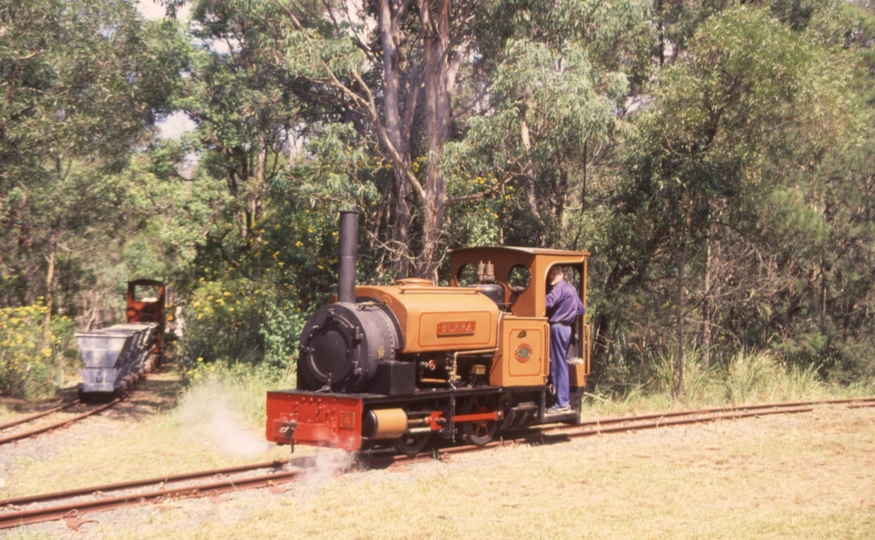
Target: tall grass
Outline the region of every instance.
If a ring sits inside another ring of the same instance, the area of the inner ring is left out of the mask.
[[[770,353],[758,352],[748,355],[739,353],[732,357],[725,370],[725,379],[726,398],[729,403],[739,404],[754,401],[785,401],[821,397],[828,394],[825,384],[817,374],[817,366],[812,364],[804,368],[793,365],[787,366],[780,364]]]
[[[671,350],[655,353],[649,357],[642,383],[618,393],[615,388],[596,388],[588,407],[591,414],[643,409],[654,410],[676,407],[735,405],[751,403],[790,401],[875,394],[875,381],[859,382],[851,386],[842,386],[825,381],[819,374],[816,364],[803,367],[782,363],[773,353],[761,351],[747,353],[739,352],[721,361],[706,363],[701,350],[693,349],[684,353],[683,393],[680,397],[676,393],[678,378],[677,353]],[[602,396],[613,396],[615,399],[606,399]]]
[[[691,402],[712,401],[719,385],[719,373],[715,367],[707,365],[703,362],[701,352],[697,349],[684,352],[684,366],[683,385],[685,400]],[[651,390],[658,393],[672,394],[677,387],[678,377],[676,351],[659,352],[653,361]]]

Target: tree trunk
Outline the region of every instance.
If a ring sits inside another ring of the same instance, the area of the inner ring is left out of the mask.
[[[540,220],[539,207],[535,189],[534,168],[531,160],[527,158],[525,169],[527,198],[530,210],[533,215]],[[528,108],[523,111],[520,123],[520,130],[521,142],[526,152],[531,149],[530,132],[525,117],[525,112]]]
[[[586,207],[588,171],[587,169],[588,149],[588,140],[585,140],[583,147],[582,174],[582,185],[580,201],[581,207],[581,214],[585,213]]]
[[[263,137],[259,139],[255,165],[253,173],[247,180],[246,187],[246,227],[242,235],[247,238],[251,238],[256,225],[262,214],[262,197],[264,185],[264,179],[267,151]]]
[[[436,274],[440,240],[446,201],[447,183],[441,172],[440,163],[443,147],[449,137],[451,117],[450,93],[452,84],[448,55],[450,44],[450,0],[437,0],[433,14],[428,0],[418,0],[421,38],[423,47],[425,89],[426,93],[426,118],[428,163],[422,203],[423,217],[423,248],[417,264],[417,276],[437,281]]]
[[[51,348],[52,334],[51,324],[53,307],[54,303],[53,286],[55,270],[55,263],[57,248],[57,237],[53,234],[50,240],[48,257],[46,258],[48,263],[46,277],[45,312],[43,324],[43,348]]]
[[[665,59],[665,31],[664,22],[662,18],[662,0],[656,0],[655,7],[657,22],[658,44],[658,61],[659,67],[663,67]]]
[[[406,180],[401,171],[396,171],[393,175],[394,187],[394,192],[396,200],[396,222],[393,234],[393,238],[395,242],[395,253],[393,254],[395,279],[410,277],[410,232],[412,221],[411,208],[413,204],[413,197],[411,185]]]
[[[704,282],[704,297],[702,303],[703,320],[701,338],[701,344],[705,365],[710,367],[711,338],[712,334],[711,330],[713,309],[712,282],[712,267],[714,263],[714,258],[712,246],[712,237],[709,235],[706,247],[706,256]]]
[[[407,3],[397,6],[390,0],[379,0],[380,33],[383,56],[383,94],[385,134],[396,155],[400,157],[401,163],[395,163],[393,177],[397,208],[397,220],[393,235],[396,253],[393,257],[395,261],[395,274],[397,278],[407,277],[409,273],[410,245],[410,227],[412,219],[410,209],[412,202],[412,188],[405,171],[397,168],[410,169],[411,163],[401,110],[400,99],[400,53],[398,48],[402,38],[401,29],[401,22]]]
[[[560,225],[562,231],[566,230],[568,225],[566,209],[568,194],[568,174],[567,169],[561,167],[559,174],[559,181],[557,186],[556,195],[557,202],[556,215],[557,221]]]
[[[677,329],[678,353],[676,365],[677,373],[677,385],[675,391],[675,396],[681,399],[684,395],[684,324],[685,292],[684,273],[688,255],[688,250],[691,233],[691,210],[692,202],[689,201],[685,210],[685,229],[683,238],[683,242],[677,264]]]

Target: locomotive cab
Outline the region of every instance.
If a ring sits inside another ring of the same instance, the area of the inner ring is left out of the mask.
[[[546,314],[546,296],[549,291],[548,274],[553,267],[558,265],[563,268],[567,281],[575,287],[584,305],[587,305],[586,290],[588,253],[548,249],[509,247],[485,247],[453,250],[451,264],[452,286],[478,287],[481,281],[497,282],[503,293],[502,303],[508,312],[502,323],[503,350],[495,357],[496,367],[490,371],[490,385],[509,387],[544,384],[549,374],[549,331]],[[583,388],[590,364],[589,329],[585,314],[576,319],[572,328],[572,338],[568,353],[572,386]]]
[[[569,354],[572,411],[548,417],[545,410],[554,403],[549,378],[550,331],[546,313],[547,275],[552,267],[560,265],[586,305],[587,252],[515,247],[464,248],[452,251],[450,285],[438,287],[423,279],[403,279],[391,286],[355,286],[354,275],[356,213],[346,212],[341,215],[341,265],[338,297],[317,309],[308,321],[301,338],[297,389],[267,393],[267,439],[282,444],[304,444],[337,447],[352,451],[391,449],[413,454],[437,439],[484,445],[499,432],[547,422],[579,422],[581,401],[589,368],[589,333],[585,315],[575,320]]]

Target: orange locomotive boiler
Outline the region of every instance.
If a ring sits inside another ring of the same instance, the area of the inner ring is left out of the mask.
[[[574,322],[569,353],[571,412],[546,414],[553,401],[549,380],[550,331],[546,313],[547,276],[551,268],[559,264],[586,304],[587,252],[508,247],[467,248],[451,251],[451,286],[437,287],[427,280],[408,278],[389,286],[355,286],[357,212],[341,212],[339,288],[336,300],[318,308],[308,321],[301,336],[296,390],[270,391],[267,395],[267,439],[277,443],[315,445],[362,451],[392,447],[404,453],[417,453],[435,438],[484,445],[500,432],[548,422],[579,423],[581,400],[589,370],[589,328],[584,314]]]

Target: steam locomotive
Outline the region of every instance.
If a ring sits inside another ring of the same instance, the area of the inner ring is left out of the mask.
[[[484,446],[500,432],[543,423],[579,423],[581,400],[589,370],[589,328],[584,314],[574,322],[569,355],[571,412],[547,414],[555,398],[548,382],[550,333],[546,312],[547,275],[552,267],[560,264],[586,305],[587,252],[511,247],[466,248],[451,251],[451,286],[435,287],[430,280],[407,278],[388,286],[355,286],[357,212],[341,212],[338,294],[332,301],[316,309],[301,334],[297,373],[297,389],[272,391],[267,393],[267,439],[279,444],[329,446],[354,452],[394,448],[402,453],[415,454],[436,438]]]

